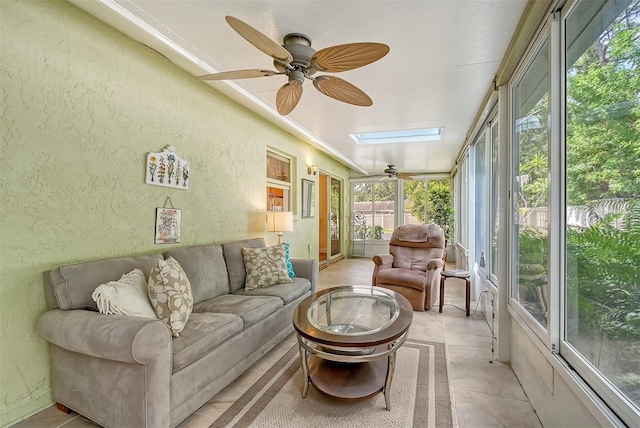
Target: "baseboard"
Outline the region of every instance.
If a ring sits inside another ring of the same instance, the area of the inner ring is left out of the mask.
[[[342,255],[330,260],[323,261],[319,263],[319,270],[321,270],[325,269],[330,266],[345,259],[346,258]]]

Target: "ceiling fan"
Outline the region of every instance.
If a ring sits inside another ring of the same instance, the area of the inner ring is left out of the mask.
[[[368,95],[347,81],[330,75],[312,76],[317,72],[336,73],[362,67],[378,60],[385,56],[390,50],[386,44],[366,42],[343,44],[322,49],[317,51],[311,47],[311,39],[306,35],[299,33],[288,34],[284,37],[282,46],[247,24],[233,16],[225,16],[227,23],[241,36],[257,48],[274,59],[273,64],[277,71],[256,69],[229,71],[199,76],[200,80],[227,80],[287,75],[288,81],[278,91],[276,97],[276,108],[281,115],[287,115],[297,106],[303,91],[302,85],[305,79],[312,80],[315,88],[323,94],[340,101],[359,106],[371,106],[373,102]]]
[[[397,178],[405,180],[413,180],[412,174],[399,172],[394,164],[389,164],[387,168],[384,171],[384,175],[379,175],[382,177],[381,180],[388,178]]]

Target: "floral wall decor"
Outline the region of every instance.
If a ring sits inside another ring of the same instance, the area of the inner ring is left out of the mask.
[[[146,183],[149,184],[186,190],[189,188],[190,178],[190,163],[179,156],[175,151],[174,146],[167,146],[161,153],[149,152],[147,156],[146,167]]]
[[[181,229],[181,210],[173,208],[156,208],[156,214],[155,243],[158,244],[180,243]]]

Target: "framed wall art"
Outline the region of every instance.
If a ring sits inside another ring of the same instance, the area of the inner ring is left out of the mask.
[[[302,218],[313,218],[315,215],[315,182],[310,180],[302,179]]]
[[[146,167],[146,184],[149,184],[185,190],[189,189],[190,179],[190,163],[179,156],[176,152],[173,146],[168,146],[161,152],[149,152],[147,156]]]
[[[156,208],[155,244],[161,244],[180,243],[180,238],[181,232],[180,228],[181,224],[181,210],[173,208],[163,208]]]

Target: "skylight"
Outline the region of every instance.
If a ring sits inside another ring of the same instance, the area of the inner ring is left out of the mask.
[[[438,141],[442,139],[444,128],[424,128],[420,129],[402,130],[349,134],[358,145],[375,144],[383,144],[404,143],[417,142]]]

